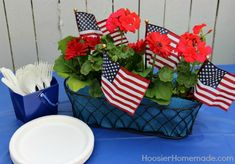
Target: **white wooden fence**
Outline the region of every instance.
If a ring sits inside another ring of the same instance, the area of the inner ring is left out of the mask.
[[[209,27],[214,28],[214,32],[208,38],[208,43],[213,46],[213,62],[219,64],[235,64],[235,0],[0,0],[0,67],[18,68],[20,66],[40,60],[48,61],[52,63],[59,54],[57,50],[57,41],[62,38],[68,35],[78,35],[73,9],[76,8],[81,11],[87,11],[95,14],[98,20],[106,18],[111,12],[123,7],[128,8],[136,12],[141,16],[142,24],[140,31],[138,33],[128,35],[129,40],[133,41],[144,36],[144,20],[147,19],[152,23],[164,26],[179,34],[191,29],[193,25],[200,23],[206,23]]]

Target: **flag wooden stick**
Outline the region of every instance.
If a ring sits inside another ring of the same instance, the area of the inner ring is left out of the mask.
[[[73,10],[75,14],[78,10],[76,9],[78,8],[75,8]]]
[[[145,24],[149,24],[149,20],[147,18],[145,21]]]
[[[147,35],[147,34],[148,30],[147,32],[148,23],[149,25],[149,20],[147,18],[145,21],[145,39]],[[144,60],[145,70],[147,67],[147,57],[148,56],[144,55],[144,58],[145,62]],[[146,51],[146,50],[145,49],[145,51]]]
[[[107,47],[106,44],[102,44],[102,48],[105,49]]]

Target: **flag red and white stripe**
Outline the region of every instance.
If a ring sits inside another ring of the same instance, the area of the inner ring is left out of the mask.
[[[210,106],[217,106],[225,110],[229,110],[228,109],[231,105],[235,99],[235,75],[229,73],[220,69],[219,69],[210,63],[208,67],[208,65],[203,67],[199,73],[198,83],[195,87],[194,92],[194,96],[201,102]],[[219,73],[218,72],[218,71],[223,71]]]
[[[102,81],[101,79],[102,90],[108,102],[114,106],[132,115],[134,114],[139,105],[142,100],[143,96],[144,96],[150,82],[150,81],[140,76],[129,71],[122,67],[120,67],[118,63],[113,63],[115,62],[110,61],[109,57],[105,54],[104,56],[104,60],[102,74]]]
[[[170,56],[167,58],[162,57],[158,55],[156,55],[156,59],[155,66],[159,69],[163,67],[163,66],[167,66],[174,69],[179,62],[180,58],[179,58],[178,54],[175,49],[176,49],[177,45],[179,42],[180,36],[162,27],[151,24],[147,23],[149,24],[146,24],[146,37],[149,33],[154,32],[159,32],[162,34],[166,34],[169,38],[171,41],[171,43],[170,44],[173,49],[171,56]],[[146,62],[148,65],[152,65],[153,63],[153,57],[154,53],[149,49],[149,46],[147,46],[146,49],[146,54],[145,52],[146,58]]]
[[[106,25],[106,23],[107,19],[97,22],[97,24],[99,27],[101,32],[105,35],[111,34],[110,35],[113,39],[114,40],[114,44],[117,45],[127,44],[128,42],[127,38],[126,37],[126,36],[121,34],[120,31],[116,30],[115,31],[111,33],[107,30]]]
[[[89,31],[85,31],[78,33],[81,35],[79,36],[86,37],[100,37],[103,35],[97,31],[90,30]]]

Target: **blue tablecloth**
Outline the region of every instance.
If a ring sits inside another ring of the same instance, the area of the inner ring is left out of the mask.
[[[148,162],[154,162],[163,163],[174,162],[178,163],[180,161],[187,164],[190,161],[198,161],[212,163],[215,161],[225,161],[228,163],[235,163],[235,102],[227,113],[226,112],[216,107],[210,107],[203,105],[200,110],[194,126],[192,135],[182,140],[168,140],[153,136],[148,136],[121,131],[98,128],[92,128],[95,136],[95,146],[93,154],[87,163],[103,163],[121,164],[126,163],[130,164]],[[12,163],[9,155],[8,146],[10,139],[13,134],[22,124],[21,122],[16,120],[7,88],[1,83],[0,86],[0,164],[7,164]],[[59,114],[72,115],[71,106],[65,93],[63,87],[63,80],[57,77],[60,84],[60,99]],[[225,65],[220,67],[230,72],[235,73],[235,65]]]

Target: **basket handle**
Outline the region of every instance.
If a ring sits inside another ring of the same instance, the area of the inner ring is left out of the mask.
[[[56,103],[51,102],[47,96],[46,96],[43,92],[39,94],[39,97],[44,99],[50,106],[56,107],[58,104],[58,102]]]

